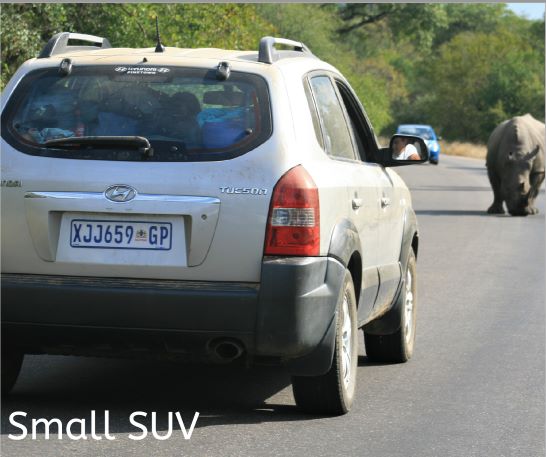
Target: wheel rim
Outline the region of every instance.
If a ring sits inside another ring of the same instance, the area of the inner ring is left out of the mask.
[[[408,268],[406,280],[405,291],[405,303],[404,307],[405,319],[405,339],[408,344],[411,341],[413,332],[413,318],[414,300],[413,291],[412,276],[410,268]]]
[[[351,317],[349,311],[349,303],[346,293],[343,300],[343,312],[342,335],[342,364],[343,382],[346,389],[350,382],[352,374],[352,369],[351,365],[352,359],[352,328]]]

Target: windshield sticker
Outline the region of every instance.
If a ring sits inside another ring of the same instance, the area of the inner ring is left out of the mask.
[[[149,75],[154,76],[158,74],[162,74],[169,73],[171,69],[164,67],[131,67],[119,66],[114,68],[114,71],[120,74],[133,75]]]

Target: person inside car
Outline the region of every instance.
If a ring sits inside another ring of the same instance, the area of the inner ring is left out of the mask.
[[[420,157],[416,148],[413,144],[411,144],[409,138],[397,137],[393,141],[393,158],[397,160],[420,160]]]

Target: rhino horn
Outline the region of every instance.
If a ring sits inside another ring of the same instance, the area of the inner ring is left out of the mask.
[[[538,147],[540,146],[536,146],[533,150],[524,156],[524,160],[530,161],[531,160],[538,154],[540,148]]]

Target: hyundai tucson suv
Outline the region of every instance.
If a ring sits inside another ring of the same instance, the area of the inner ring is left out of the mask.
[[[114,49],[105,38],[62,32],[52,37],[38,57],[23,64],[10,81],[2,96],[1,132],[2,188],[2,389],[6,395],[15,384],[25,353],[121,357],[148,355],[184,361],[277,365],[292,374],[295,402],[304,411],[332,414],[346,414],[354,399],[357,370],[357,330],[363,328],[368,359],[400,363],[412,357],[415,342],[417,223],[409,191],[391,167],[427,161],[428,151],[422,138],[404,135],[420,151],[420,161],[397,161],[391,157],[391,147],[380,148],[365,112],[346,79],[333,67],[317,58],[300,42],[264,36],[257,51],[170,48]]]

